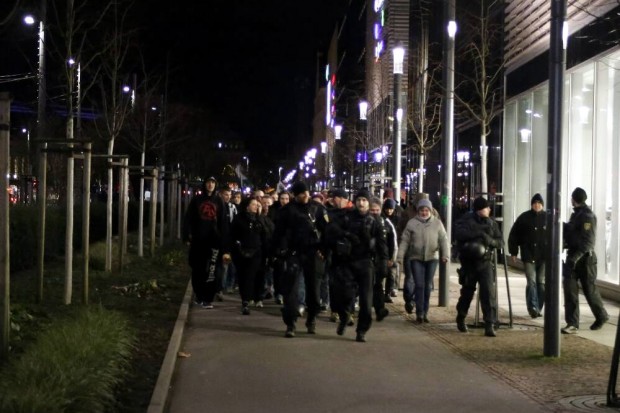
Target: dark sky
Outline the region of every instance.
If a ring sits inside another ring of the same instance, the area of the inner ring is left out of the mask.
[[[221,119],[229,121],[231,126],[247,143],[250,150],[256,151],[260,148],[272,148],[276,159],[286,154],[287,144],[310,137],[316,69],[316,51],[325,52],[337,21],[349,0],[221,0],[193,1],[187,0],[167,1],[165,5],[145,0],[139,0],[136,7],[143,10],[147,28],[144,39],[149,52],[164,61],[165,50],[171,50],[171,65],[174,69],[171,76],[171,99],[184,101],[211,108]]]

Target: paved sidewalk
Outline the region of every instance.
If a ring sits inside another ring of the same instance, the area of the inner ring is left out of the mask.
[[[307,335],[303,324],[304,319],[298,320],[298,336],[290,340],[283,337],[284,329],[278,307],[269,299],[264,309],[253,309],[250,316],[241,316],[239,299],[237,294],[228,296],[211,311],[191,305],[179,349],[187,357],[176,357],[176,350],[172,361],[176,365],[166,409],[149,409],[149,413],[159,411],[173,413],[198,412],[356,412],[501,412],[549,412],[545,408],[476,364],[462,358],[422,329],[415,328],[411,321],[395,313],[381,323],[375,322],[367,335],[368,343],[355,343],[353,326],[341,338],[335,334],[336,324],[328,321],[326,312],[319,317],[316,335]],[[605,301],[611,320],[601,331],[593,332],[588,329],[594,317],[581,296],[581,336],[614,347],[618,304]],[[525,279],[521,273],[509,271],[513,316],[528,317],[525,302]],[[507,310],[508,303],[504,273],[502,267],[498,276],[499,306]],[[403,301],[399,298],[394,305],[400,310]],[[457,279],[455,273],[450,280],[456,285]],[[544,318],[533,320],[542,326]],[[455,298],[451,297],[450,307],[456,304]],[[436,304],[436,296],[430,299]]]

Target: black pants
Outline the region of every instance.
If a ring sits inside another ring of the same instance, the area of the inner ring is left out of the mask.
[[[300,273],[303,277],[305,287],[307,315],[307,323],[312,323],[320,311],[320,281],[316,273],[317,264],[316,260],[320,260],[315,250],[307,253],[297,254],[286,259],[284,272],[282,273],[281,285],[284,304],[282,310],[282,317],[285,324],[290,327],[294,327],[297,317],[299,306],[299,291]]]
[[[341,320],[347,320],[351,309],[351,305],[357,293],[359,296],[359,318],[356,330],[358,332],[365,332],[369,330],[372,323],[373,292],[374,274],[375,269],[370,259],[363,259],[350,262],[346,264],[334,268],[330,275],[332,275],[332,310],[338,312]]]
[[[386,280],[386,288],[384,291],[383,284],[384,280],[390,276],[387,277],[379,272],[375,271],[374,277],[373,288],[373,306],[377,315],[381,309],[385,308],[385,293],[390,294],[388,293],[392,290],[387,288],[388,284]]]
[[[261,253],[257,252],[254,256],[249,258],[239,257],[235,256],[235,263],[237,271],[237,276],[240,294],[242,302],[246,304],[251,300],[262,300],[262,288],[260,291],[258,286],[261,282],[261,277],[258,277],[261,264]],[[264,279],[262,283],[264,284]]]
[[[459,317],[466,317],[478,283],[480,287],[480,303],[482,310],[483,318],[486,323],[495,323],[497,314],[497,303],[495,295],[495,279],[492,262],[488,259],[472,260],[465,260],[461,259],[461,272],[462,276],[458,278],[461,285],[460,296],[456,307]]]
[[[197,302],[213,302],[215,295],[218,290],[219,280],[218,281],[217,263],[221,261],[220,250],[212,247],[203,246],[192,244],[190,248],[189,257],[189,263],[192,270],[192,285]]]
[[[606,320],[608,315],[603,305],[601,297],[595,283],[597,278],[597,258],[593,251],[592,253],[584,256],[577,262],[574,269],[564,268],[563,275],[563,284],[565,308],[565,319],[567,324],[579,328],[579,302],[578,297],[579,289],[578,282],[580,282],[582,291],[593,314],[597,320]]]

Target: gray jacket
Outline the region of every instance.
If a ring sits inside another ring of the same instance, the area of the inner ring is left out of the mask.
[[[448,244],[446,231],[440,219],[433,216],[426,220],[417,216],[409,220],[403,232],[398,252],[398,261],[409,260],[414,260],[427,261],[439,259],[439,257],[448,259],[450,252]]]

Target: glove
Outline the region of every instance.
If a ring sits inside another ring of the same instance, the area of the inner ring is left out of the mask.
[[[501,248],[502,246],[502,241],[494,238],[487,234],[484,234],[484,237],[486,245],[491,248]]]

